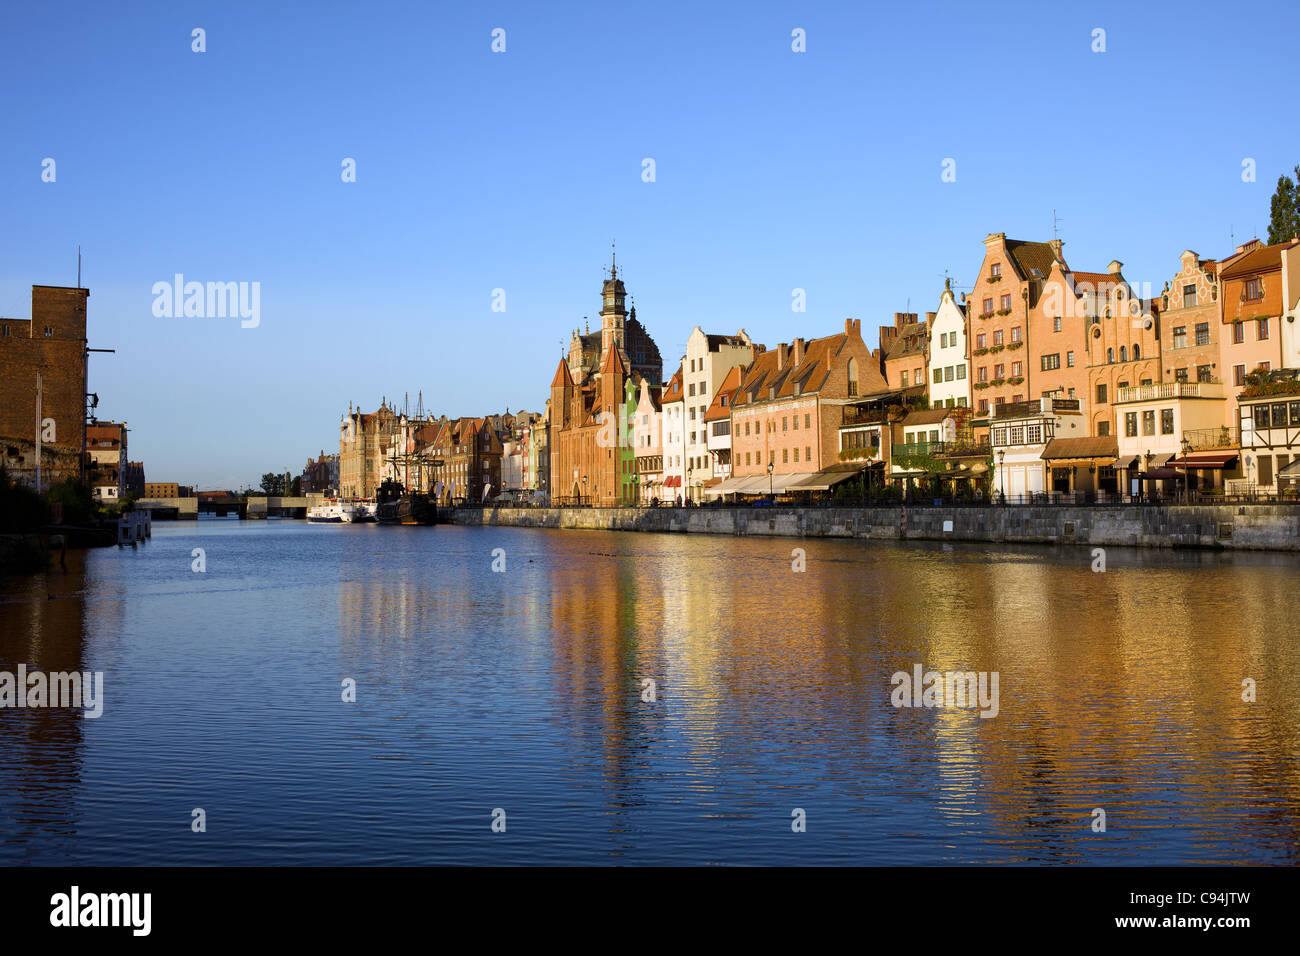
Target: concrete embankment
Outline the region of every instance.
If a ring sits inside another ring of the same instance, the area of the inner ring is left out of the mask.
[[[1300,507],[1281,505],[1222,505],[1080,506],[894,507],[762,508],[744,507],[684,509],[674,508],[472,508],[448,510],[444,517],[449,523],[567,529],[693,533],[745,536],[834,537],[939,540],[973,542],[1247,550],[1300,551]]]

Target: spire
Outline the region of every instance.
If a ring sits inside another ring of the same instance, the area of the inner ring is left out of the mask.
[[[616,240],[611,240],[612,260],[611,271],[610,275],[611,279],[617,279],[616,260]]]

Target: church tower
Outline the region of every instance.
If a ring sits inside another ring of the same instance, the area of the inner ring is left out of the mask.
[[[627,314],[625,307],[626,290],[624,284],[617,276],[616,255],[612,260],[609,279],[604,282],[602,290],[602,308],[600,313],[602,325],[602,344],[601,348],[602,364],[605,355],[611,346],[617,349],[626,364],[625,340],[625,329]]]

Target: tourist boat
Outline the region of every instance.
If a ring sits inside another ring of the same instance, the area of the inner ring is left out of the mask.
[[[355,523],[372,523],[377,521],[378,515],[378,502],[368,499],[360,499],[353,502],[353,515],[351,520]]]
[[[335,501],[329,501],[323,504],[308,508],[306,519],[309,523],[352,523],[355,519],[355,507],[350,503]]]

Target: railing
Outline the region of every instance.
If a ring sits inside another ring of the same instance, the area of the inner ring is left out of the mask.
[[[1183,433],[1183,439],[1190,444],[1193,451],[1202,450],[1240,447],[1240,440],[1239,427],[1234,425],[1214,428],[1186,430]]]
[[[887,409],[864,409],[851,405],[844,408],[843,425],[878,424],[885,424],[888,420]]]
[[[1124,387],[1117,390],[1116,403],[1182,398],[1218,398],[1224,395],[1221,383],[1214,381],[1208,382],[1174,382]]]

